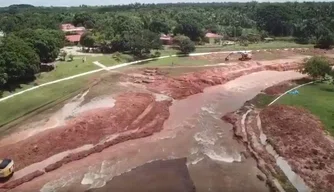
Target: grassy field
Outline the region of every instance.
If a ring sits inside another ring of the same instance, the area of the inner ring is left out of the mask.
[[[247,45],[249,46],[242,46],[238,44],[234,45],[223,46],[216,51],[220,51],[239,50],[245,50],[264,49],[271,49],[290,48],[306,48],[313,47],[313,45],[312,44],[308,44],[304,45],[295,43],[294,42],[278,41],[273,41],[271,42],[263,42],[252,44]],[[210,49],[214,50],[216,49],[205,46],[201,46],[203,47],[197,47],[196,52],[205,52],[202,50],[206,50]]]
[[[42,87],[37,90],[28,92],[24,94],[16,96],[15,98],[9,99],[5,101],[0,102],[0,108],[4,110],[0,110],[0,126],[1,126],[37,109],[43,106],[62,98],[88,86],[89,79],[91,79],[91,76],[84,76],[75,79],[69,80],[65,82],[61,83],[57,83],[49,86]]]
[[[190,57],[170,57],[168,58],[160,59],[144,62],[136,64],[135,66],[143,66],[147,67],[160,66],[174,66],[191,65],[202,65],[211,63],[207,60],[203,59],[194,59]]]
[[[279,99],[277,103],[296,106],[300,106],[305,108],[311,111],[314,115],[318,116],[325,126],[328,131],[334,136],[334,85],[330,85],[322,83],[307,85],[298,89],[299,93],[298,95],[292,95],[288,94]]]
[[[224,46],[220,45],[211,45],[209,44],[201,46],[196,46],[196,51],[194,51],[198,53],[205,52],[211,52],[224,51],[243,50],[247,50],[266,49],[270,49],[291,48],[310,48],[314,46],[311,44],[305,44],[307,45],[302,44],[298,44],[293,42],[281,41],[273,41],[271,42],[263,42],[252,44],[247,45],[249,46],[242,46],[238,44],[232,45],[228,45]],[[177,53],[177,51],[166,47],[165,50],[162,50],[161,53],[162,56],[167,55],[172,55]]]
[[[12,92],[4,91],[2,96],[4,97],[14,93],[17,92],[33,87],[33,86],[42,84],[53,81],[55,80],[64,78],[78,74],[94,70],[101,68],[93,64],[94,61],[98,61],[103,64],[107,66],[111,66],[117,64],[125,62],[128,62],[128,60],[131,60],[131,56],[126,55],[122,55],[119,61],[117,61],[110,55],[104,55],[102,56],[76,56],[73,61],[63,61],[57,62],[56,67],[56,69],[50,72],[44,72],[36,75],[36,80],[27,84],[21,84],[19,89],[18,87],[14,92]],[[82,57],[86,57],[86,62],[82,62]]]

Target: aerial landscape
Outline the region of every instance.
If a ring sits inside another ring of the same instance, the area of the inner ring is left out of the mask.
[[[105,192],[113,191],[122,192],[241,192],[245,191],[268,192],[334,192],[334,41],[334,2],[302,2],[264,3],[254,2],[181,3],[109,5],[45,6],[26,4],[16,4],[0,8],[0,192],[70,192],[74,191]]]

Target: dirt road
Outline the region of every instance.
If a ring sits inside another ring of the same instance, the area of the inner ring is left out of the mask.
[[[203,93],[195,94],[180,100],[175,100],[169,109],[170,115],[164,126],[163,130],[149,137],[123,142],[106,149],[99,153],[93,154],[83,159],[64,165],[58,169],[47,173],[29,182],[22,184],[11,191],[83,191],[92,188],[113,189],[113,185],[108,182],[114,178],[119,182],[131,183],[131,177],[119,178],[117,176],[155,160],[187,158],[186,163],[190,177],[197,191],[242,191],[246,188],[252,191],[269,191],[264,182],[260,181],[257,177],[262,174],[257,168],[256,162],[251,158],[247,158],[243,154],[246,150],[243,145],[233,139],[232,126],[224,122],[220,118],[229,112],[234,111],[241,107],[245,101],[249,100],[265,88],[282,81],[303,77],[299,73],[291,71],[285,72],[265,71],[243,76],[222,85],[206,88]],[[150,183],[143,183],[143,188]],[[182,178],[182,174],[174,177]],[[138,171],[137,176],[141,176]]]

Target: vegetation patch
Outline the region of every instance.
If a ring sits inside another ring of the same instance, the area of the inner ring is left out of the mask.
[[[330,84],[322,83],[317,83],[308,85],[298,88],[299,94],[295,95],[287,94],[277,101],[278,103],[283,104],[295,106],[299,106],[308,109],[313,114],[319,117],[319,118],[324,124],[327,130],[330,134],[334,136],[334,120],[333,116],[334,112],[334,99],[333,101],[334,93],[334,86]]]
[[[86,87],[89,82],[89,77],[82,77],[66,81],[66,84],[58,83],[48,86],[42,87],[37,90],[28,92],[24,94],[19,95],[7,100],[0,102],[0,108],[5,110],[0,110],[0,126],[1,126],[14,120],[35,110],[43,106],[72,93],[76,92],[82,88]]]

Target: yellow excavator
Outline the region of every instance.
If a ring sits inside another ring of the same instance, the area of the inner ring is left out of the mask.
[[[252,54],[249,52],[241,51],[237,51],[239,52],[231,52],[225,59],[225,61],[229,61],[230,56],[234,54],[239,54],[242,56],[238,59],[241,61],[247,61],[252,59]]]

